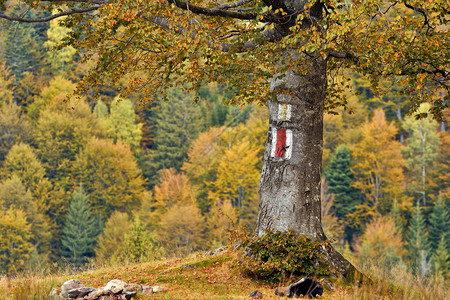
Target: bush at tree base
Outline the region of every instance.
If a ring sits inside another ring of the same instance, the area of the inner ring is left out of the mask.
[[[314,240],[304,235],[297,234],[292,230],[284,232],[267,230],[264,235],[257,237],[253,237],[246,235],[241,235],[242,251],[238,257],[239,261],[236,265],[238,270],[247,276],[270,283],[274,283],[283,281],[293,276],[323,276],[327,277],[331,274],[330,269],[325,260],[324,250],[328,242]]]

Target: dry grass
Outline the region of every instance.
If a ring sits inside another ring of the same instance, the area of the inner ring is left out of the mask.
[[[265,285],[241,276],[232,269],[232,263],[233,253],[227,253],[216,256],[209,256],[193,255],[187,258],[136,264],[130,264],[111,266],[104,266],[76,273],[66,270],[50,275],[31,273],[25,273],[15,278],[0,277],[0,299],[45,299],[49,292],[54,287],[59,288],[64,281],[73,278],[78,279],[86,285],[95,287],[104,286],[109,280],[117,278],[129,282],[152,286],[157,285],[163,286],[169,291],[151,296],[140,295],[137,299],[248,299],[248,295],[256,289],[263,293],[265,299],[281,299],[273,294],[275,286]],[[335,291],[326,291],[322,299],[437,299],[448,299],[448,283],[439,278],[425,279],[416,279],[403,267],[392,268],[388,273],[375,267],[365,271],[374,281],[369,284],[344,286],[337,284]],[[195,265],[196,269],[185,269],[180,267],[184,265]]]

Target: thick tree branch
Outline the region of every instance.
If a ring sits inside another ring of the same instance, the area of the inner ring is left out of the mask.
[[[95,5],[90,7],[78,9],[71,9],[55,14],[53,14],[49,16],[41,18],[26,18],[13,16],[3,15],[5,14],[0,14],[0,19],[5,19],[11,21],[17,21],[25,23],[32,23],[47,22],[54,19],[64,16],[75,14],[84,13],[96,10],[100,8],[100,5]]]
[[[214,8],[215,9],[222,9],[224,10],[241,6],[249,3],[254,1],[256,0],[239,0],[239,1],[231,3],[227,3],[227,4],[220,5]]]
[[[232,11],[226,10],[229,8],[220,8],[220,6],[212,8],[206,8],[190,4],[190,3],[178,0],[166,0],[170,3],[173,4],[179,8],[185,10],[190,11],[195,14],[203,15],[208,16],[216,16],[227,17],[244,20],[252,20],[257,18],[258,14],[253,12],[245,13],[240,12],[236,11]],[[246,1],[241,1],[244,2]]]
[[[327,52],[329,56],[336,58],[345,59],[349,59],[357,61],[358,58],[354,55],[348,52],[338,51],[331,49],[327,49]]]
[[[405,1],[404,5],[408,8],[423,15],[424,19],[424,23],[422,27],[427,26],[427,33],[430,28],[431,30],[431,27],[429,23],[428,17],[425,11],[421,9],[406,3]]]

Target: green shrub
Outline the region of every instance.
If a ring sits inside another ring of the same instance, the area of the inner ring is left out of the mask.
[[[330,270],[325,260],[324,250],[326,246],[324,242],[312,240],[308,237],[304,235],[299,235],[292,231],[283,232],[268,230],[263,236],[257,237],[246,237],[242,242],[242,253],[239,257],[239,262],[236,267],[246,275],[253,278],[271,283],[283,281],[293,276],[329,276]]]

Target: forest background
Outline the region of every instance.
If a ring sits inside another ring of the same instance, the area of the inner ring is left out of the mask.
[[[138,94],[128,99],[119,98],[119,88],[103,87],[99,98],[89,95],[80,100],[65,101],[91,65],[82,62],[74,49],[57,47],[68,31],[54,20],[36,25],[1,23],[0,35],[0,274],[14,274],[25,270],[69,265],[78,268],[89,262],[139,261],[185,255],[189,253],[219,247],[227,243],[227,230],[237,226],[253,230],[258,209],[258,187],[267,128],[267,110],[257,105],[238,107],[223,105],[231,95],[220,83],[202,87],[199,95],[187,94],[173,87],[167,95],[168,101],[155,97],[151,103],[140,103]],[[389,270],[410,269],[418,276],[449,276],[450,217],[448,212],[450,196],[450,139],[448,125],[450,114],[447,109],[441,122],[429,118],[420,120],[408,115],[408,98],[395,95],[396,86],[389,83],[392,93],[378,95],[370,91],[368,79],[354,75],[351,84],[357,95],[348,90],[348,101],[353,113],[342,110],[325,116],[322,198],[322,222],[327,235],[344,255],[359,266],[377,264]],[[423,103],[419,112],[427,112],[429,107]]]

